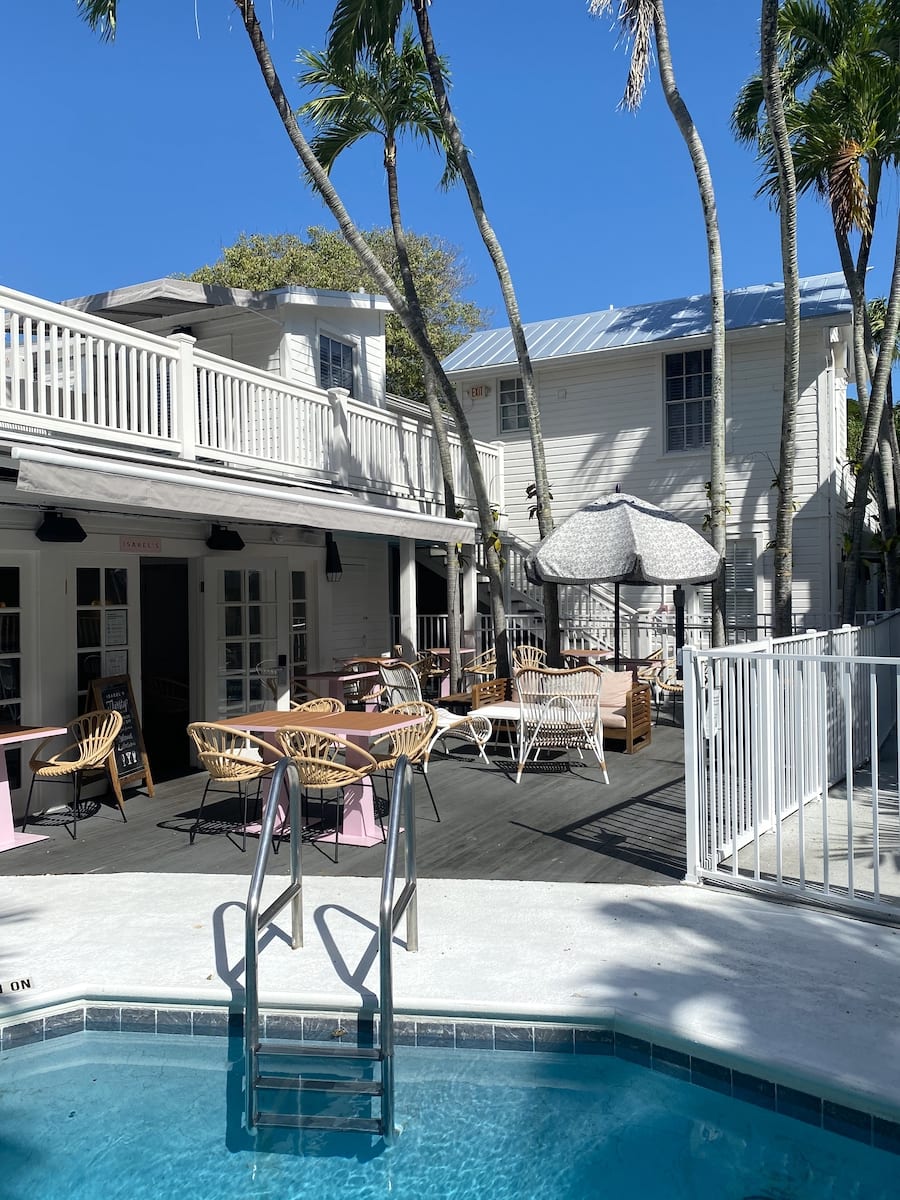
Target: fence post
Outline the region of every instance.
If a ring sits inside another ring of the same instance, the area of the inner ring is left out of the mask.
[[[700,807],[702,791],[699,778],[700,764],[700,740],[702,733],[697,719],[698,699],[702,694],[696,687],[696,651],[686,645],[683,654],[683,700],[686,834],[686,874],[683,882],[700,885]]]
[[[332,422],[331,439],[331,468],[335,475],[335,482],[339,485],[345,487],[349,485],[350,477],[350,453],[349,420],[347,406],[349,390],[341,388],[332,388],[327,390]]]
[[[174,378],[173,414],[174,432],[181,446],[181,455],[183,459],[191,461],[196,460],[196,408],[198,403],[194,363],[194,347],[196,340],[193,336],[183,333],[174,333],[169,335],[169,339],[177,344],[178,355]]]

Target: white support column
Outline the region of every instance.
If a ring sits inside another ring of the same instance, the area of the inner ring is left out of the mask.
[[[463,600],[462,643],[463,647],[472,647],[477,653],[480,649],[478,642],[479,626],[477,606],[477,569],[475,551],[472,547],[465,555],[462,560],[463,582],[462,594]]]
[[[406,661],[412,661],[418,655],[417,638],[417,605],[415,539],[400,538],[400,568],[399,591],[400,641],[403,647],[403,656]]]
[[[193,336],[182,333],[169,334],[170,339],[178,344],[178,360],[175,379],[176,393],[174,401],[175,426],[181,445],[181,457],[186,460],[196,460],[196,436],[195,431],[197,384],[195,380],[193,350],[196,340]]]
[[[346,487],[349,483],[350,445],[347,403],[349,392],[341,388],[332,388],[327,391],[332,417],[331,440],[331,469],[338,485]]]

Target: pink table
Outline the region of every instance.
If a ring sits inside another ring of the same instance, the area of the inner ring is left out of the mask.
[[[228,718],[219,723],[245,729],[273,744],[273,758],[279,757],[275,746],[278,730],[287,726],[313,729],[335,734],[364,749],[375,739],[393,730],[414,722],[416,717],[380,712],[348,712],[332,714],[313,714],[294,711],[269,711]],[[374,792],[370,776],[366,776],[363,780],[344,789],[343,821],[337,839],[343,845],[370,846],[383,841],[381,829],[374,814]],[[284,797],[278,797],[279,817],[276,823],[276,832],[284,832],[287,819],[287,805]],[[247,827],[247,832],[259,834],[259,823]],[[347,751],[347,764],[353,766],[352,751]],[[334,837],[326,836],[321,840],[331,842]]]
[[[0,852],[42,840],[47,840],[47,835],[39,835],[16,832],[14,828],[11,797],[8,779],[6,759],[6,749],[26,741],[41,740],[67,733],[67,727],[34,727],[3,724],[0,727]]]
[[[328,671],[309,672],[296,678],[320,694],[343,700],[345,695],[345,686],[347,682],[365,679],[378,679],[378,670],[352,671],[344,668]]]

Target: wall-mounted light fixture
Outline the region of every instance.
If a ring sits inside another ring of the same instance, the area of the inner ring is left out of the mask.
[[[245,545],[244,540],[238,532],[219,524],[213,524],[210,534],[206,540],[206,544],[209,549],[219,551],[241,551]]]
[[[40,540],[45,542],[66,543],[80,543],[88,536],[76,518],[63,516],[60,512],[51,510],[46,512],[41,523],[35,530],[35,536]]]
[[[338,582],[342,576],[342,565],[338,547],[330,532],[325,532],[325,568],[326,578],[330,583]]]

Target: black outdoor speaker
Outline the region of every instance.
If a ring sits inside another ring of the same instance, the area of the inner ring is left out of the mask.
[[[217,524],[213,524],[210,534],[206,541],[207,547],[212,550],[223,551],[241,551],[245,545],[244,540],[238,532]]]
[[[35,529],[35,537],[44,542],[67,543],[80,543],[88,536],[76,518],[63,516],[60,512],[50,511],[45,514],[41,524]]]

